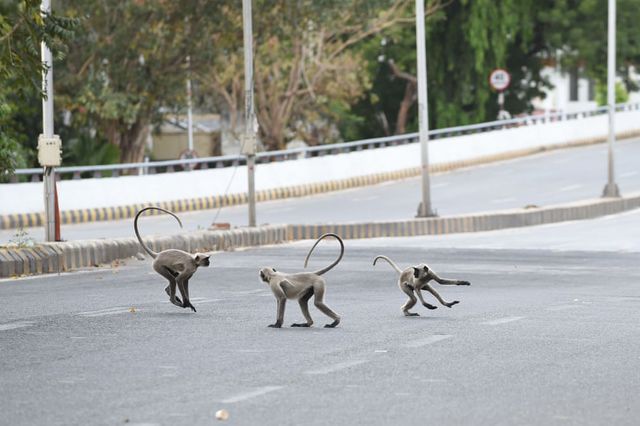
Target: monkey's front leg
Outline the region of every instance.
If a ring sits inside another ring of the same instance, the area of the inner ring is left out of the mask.
[[[421,290],[418,286],[415,291],[422,304],[422,305],[431,310],[437,309],[437,306],[432,305],[426,302],[425,301],[421,292]]]
[[[280,328],[282,327],[284,315],[286,299],[285,297],[280,297],[278,298],[277,299],[277,318],[275,324],[271,324],[267,327],[276,328]]]
[[[308,307],[308,302],[313,294],[313,290],[309,290],[309,291],[300,297],[299,302],[300,307],[304,317],[308,321],[305,323],[294,323],[290,326],[295,327],[310,327],[313,325],[313,321],[310,315]]]
[[[425,283],[424,285],[423,283],[423,288],[428,291],[443,305],[449,308],[459,303],[459,301],[455,300],[452,302],[446,302],[430,285]]]

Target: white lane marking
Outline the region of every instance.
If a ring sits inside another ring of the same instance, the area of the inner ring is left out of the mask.
[[[126,313],[130,311],[130,307],[114,307],[112,308],[108,308],[100,310],[92,311],[81,312],[76,314],[76,316],[91,317],[96,317]]]
[[[624,173],[619,176],[622,178],[631,177],[636,175],[639,173],[636,171],[632,171],[630,172]]]
[[[275,391],[279,390],[283,388],[283,386],[266,386],[264,387],[255,389],[255,390],[239,394],[226,399],[219,401],[222,403],[228,404],[240,402],[246,400],[269,393]]]
[[[24,321],[19,321],[11,323],[0,324],[0,331],[4,331],[27,327],[31,326],[35,324],[34,322]]]
[[[363,360],[356,360],[354,361],[349,361],[336,364],[323,368],[315,370],[310,370],[305,372],[305,374],[312,375],[322,375],[327,374],[345,369],[366,363],[369,361]]]
[[[431,344],[453,337],[452,335],[433,335],[422,339],[418,339],[403,345],[402,346],[406,348],[416,348],[424,346]]]
[[[489,325],[498,325],[516,321],[526,318],[524,317],[515,316],[513,317],[507,317],[501,318],[494,320],[483,322],[480,324]]]
[[[502,198],[491,200],[492,203],[505,203],[517,200],[513,197],[508,197],[506,198]]]
[[[386,353],[389,351],[387,350],[374,350],[374,353]]]
[[[573,309],[577,308],[581,308],[584,306],[578,305],[559,305],[555,306],[552,306],[547,308],[547,311],[559,311]]]
[[[582,188],[584,186],[580,184],[575,184],[573,185],[566,186],[564,187],[559,189],[558,192],[566,192],[571,191]]]

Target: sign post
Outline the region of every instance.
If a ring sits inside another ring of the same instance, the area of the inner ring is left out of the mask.
[[[499,107],[498,120],[503,120],[510,119],[511,115],[504,108],[504,92],[509,86],[511,82],[511,77],[509,73],[504,69],[499,68],[492,71],[489,77],[489,83],[492,89],[498,92],[498,101]]]

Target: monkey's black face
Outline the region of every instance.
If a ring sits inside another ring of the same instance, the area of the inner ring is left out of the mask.
[[[210,264],[210,255],[208,255],[196,254],[195,258],[196,264],[200,267],[208,267]]]
[[[417,267],[413,267],[414,273],[414,278],[417,279],[424,279],[429,277],[430,273],[429,268],[425,265],[418,265]]]
[[[263,282],[268,283],[270,278],[276,271],[274,268],[264,268],[259,272],[260,277]]]

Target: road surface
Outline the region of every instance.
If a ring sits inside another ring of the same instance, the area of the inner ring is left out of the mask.
[[[606,181],[606,145],[599,145],[556,151],[512,160],[432,175],[432,203],[439,215],[448,215],[522,207],[531,204],[542,206],[599,197]],[[420,178],[414,178],[366,187],[299,198],[259,203],[257,211],[258,223],[308,223],[401,220],[415,216],[420,196]],[[640,191],[640,139],[618,142],[615,149],[617,182],[623,194]],[[132,219],[103,222],[62,226],[62,238],[69,240],[133,236]],[[206,228],[214,221],[231,223],[234,227],[247,225],[247,207],[242,205],[219,210],[209,210],[180,214],[186,230]],[[177,228],[173,220],[166,217],[146,217],[140,227],[144,235],[175,233]],[[29,235],[36,240],[44,239],[44,228],[27,228]],[[0,244],[13,238],[15,230],[0,231]]]
[[[228,425],[387,425],[462,424],[485,425],[635,425],[640,414],[640,249],[636,234],[617,231],[639,229],[640,216],[636,213],[589,221],[471,235],[348,241],[344,261],[328,274],[327,304],[344,317],[338,329],[320,328],[328,320],[311,305],[311,313],[317,325],[310,329],[266,328],[275,318],[275,302],[266,285],[258,281],[258,267],[270,265],[285,271],[300,270],[309,242],[215,254],[212,267],[200,270],[191,283],[192,302],[199,311],[195,314],[168,304],[161,280],[152,272],[148,261],[132,260],[118,267],[34,278],[0,281],[0,404],[2,425],[212,425],[216,410],[226,409],[230,414]],[[404,318],[399,311],[406,298],[395,285],[395,274],[388,265],[371,266],[372,257],[383,252],[403,265],[425,261],[444,276],[471,280],[471,287],[436,286],[445,299],[462,301],[458,306],[430,311],[417,306],[420,317]],[[311,269],[327,264],[336,256],[336,242],[325,242],[312,259]],[[302,318],[296,303],[288,302],[285,318],[287,325]],[[592,239],[609,240],[598,246]]]

